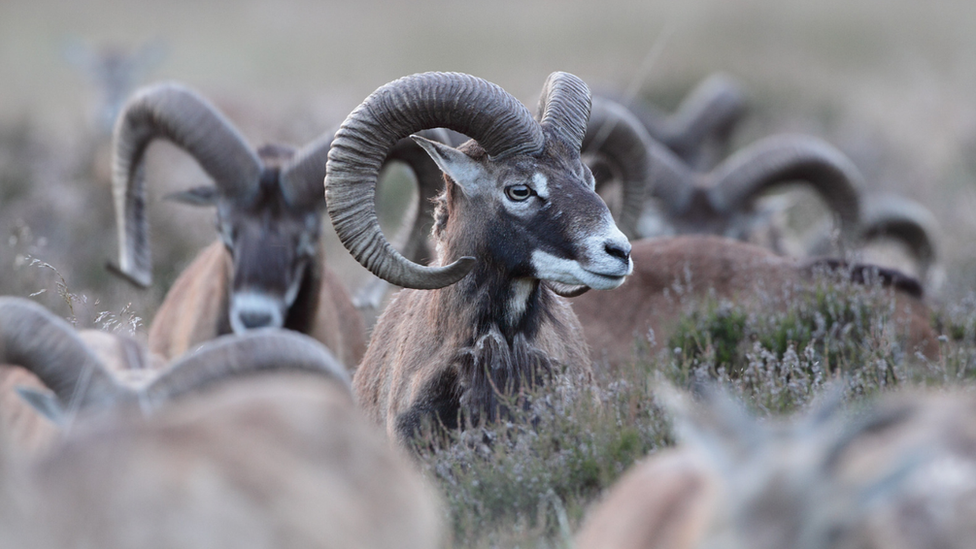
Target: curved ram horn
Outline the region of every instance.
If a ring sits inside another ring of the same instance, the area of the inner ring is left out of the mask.
[[[842,230],[849,235],[857,228],[860,218],[860,193],[863,186],[860,173],[850,160],[833,146],[818,138],[800,135],[776,135],[761,140],[735,153],[712,171],[707,178],[711,181],[709,198],[714,208],[721,212],[731,212],[745,209],[764,192],[783,184],[800,181],[804,182],[817,192],[840,220]]]
[[[865,200],[862,222],[861,237],[864,242],[886,237],[892,238],[905,245],[918,263],[922,277],[937,257],[937,246],[938,224],[933,213],[916,201],[896,195],[883,195]]]
[[[293,205],[313,205],[318,202],[324,204],[324,181],[329,150],[338,127],[337,126],[330,129],[297,151],[292,158],[281,170],[280,179],[283,193],[287,201]]]
[[[661,200],[670,215],[679,215],[686,211],[693,199],[696,189],[696,176],[685,162],[666,146],[652,138],[648,142],[647,152],[650,164],[649,183],[650,195]]]
[[[688,164],[698,169],[709,169],[708,165],[702,165],[704,148],[709,138],[714,138],[723,142],[727,141],[736,124],[741,120],[747,109],[745,96],[740,85],[726,74],[717,73],[708,77],[692,90],[669,119],[670,132],[662,141]]]
[[[411,261],[419,263],[424,259],[429,259],[426,241],[432,223],[435,206],[434,200],[444,187],[444,176],[440,169],[424,149],[413,140],[408,138],[399,140],[388,155],[386,162],[397,161],[405,163],[412,171],[416,179],[418,194],[417,206],[413,215],[405,219],[403,226],[397,236],[399,241],[401,234],[406,239],[396,246],[402,255]],[[446,131],[441,128],[420,131],[416,134],[431,140],[449,144],[452,140]]]
[[[81,340],[72,326],[40,305],[27,299],[11,297],[0,297],[0,364],[9,364],[21,366],[36,375],[44,385],[53,391],[62,407],[67,409],[71,406],[84,407],[90,403],[113,398],[123,390],[99,359]]]
[[[587,121],[590,115],[591,99],[588,87],[582,80],[575,76],[564,72],[554,72],[546,80],[539,100],[537,116],[543,128],[551,129],[555,135],[571,146],[574,151],[579,151],[587,128]]]
[[[427,244],[427,238],[430,233],[435,207],[435,199],[443,188],[444,176],[437,164],[430,158],[429,154],[412,139],[408,138],[399,140],[387,157],[386,162],[397,161],[405,163],[413,171],[416,181],[418,194],[416,206],[413,213],[405,216],[398,231],[391,244],[406,258],[418,264],[425,264],[431,260],[431,251]],[[358,309],[378,309],[390,286],[386,280],[374,277],[357,291],[352,301]],[[442,128],[420,131],[415,135],[446,144],[461,144],[469,139],[458,132],[450,132]]]
[[[328,349],[310,337],[295,332],[268,328],[253,330],[241,335],[227,335],[216,338],[171,365],[169,369],[158,377],[142,391],[141,398],[152,407],[206,387],[214,383],[237,376],[261,372],[307,372],[326,375],[333,378],[350,391],[350,380],[346,370]]]
[[[234,197],[246,195],[256,190],[263,164],[240,134],[216,108],[196,93],[175,83],[163,83],[141,89],[126,104],[119,116],[114,133],[112,178],[119,244],[119,269],[129,279],[144,287],[151,284],[151,263],[144,183],[144,154],[149,144],[157,138],[167,139],[193,156],[225,196]]]
[[[587,130],[582,143],[583,152],[596,154],[601,162],[608,164],[615,175],[620,178],[623,190],[622,210],[617,221],[618,226],[630,239],[637,238],[637,223],[643,210],[650,169],[650,160],[648,152],[650,138],[641,124],[628,109],[613,101],[595,96],[592,105],[592,109]]]
[[[498,86],[473,76],[456,73],[424,73],[401,78],[378,89],[350,114],[337,133],[330,152],[326,180],[326,195],[328,212],[339,238],[354,257],[375,275],[399,286],[422,289],[440,288],[454,283],[466,275],[474,265],[474,258],[461,258],[445,267],[424,267],[407,260],[394,249],[382,234],[375,212],[375,189],[378,173],[385,158],[398,140],[420,130],[441,127],[461,132],[475,139],[491,157],[497,158],[519,154],[537,154],[542,151],[544,139],[541,129],[524,106]]]

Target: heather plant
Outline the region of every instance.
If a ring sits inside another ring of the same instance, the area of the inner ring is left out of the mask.
[[[667,351],[654,355],[637,353],[633,364],[597,381],[598,389],[569,391],[557,384],[543,385],[517,397],[498,396],[512,413],[506,419],[453,432],[428,427],[412,442],[422,468],[439,484],[447,502],[454,529],[455,547],[537,546],[566,546],[587,508],[634,462],[672,443],[669,420],[655,404],[653,389],[665,381],[693,390],[705,383],[721,383],[762,417],[794,413],[840,382],[847,401],[854,402],[896,385],[906,383],[955,383],[976,373],[976,345],[971,340],[944,342],[940,360],[930,361],[906,351],[898,341],[891,290],[878,284],[853,284],[837,277],[821,276],[808,286],[782,295],[764,295],[752,306],[707,297],[697,301],[689,291],[681,296],[686,312],[667,342]],[[961,326],[976,326],[976,306],[953,312],[953,322]]]
[[[937,363],[929,364],[927,370],[921,373],[922,380],[932,384],[947,384],[968,381],[976,377],[976,293],[970,292],[967,295],[937,310],[933,316],[933,324],[940,333],[941,353]]]
[[[670,426],[652,397],[652,373],[641,364],[603,389],[570,390],[556,383],[530,389],[515,402],[508,398],[509,417],[450,433],[428,426],[413,443],[422,467],[439,485],[447,501],[454,529],[456,547],[502,546],[563,546],[580,521],[586,506],[637,460],[671,443]]]
[[[894,319],[895,303],[890,290],[877,283],[855,284],[834,276],[818,276],[810,288],[793,290],[787,295],[761,295],[759,304],[734,303],[707,298],[689,309],[666,344],[670,355],[660,363],[667,378],[682,386],[706,380],[716,380],[733,387],[760,409],[778,413],[788,413],[805,404],[829,379],[845,379],[854,394],[870,394],[889,385],[916,378],[915,368],[925,369],[924,360],[903,347],[898,338],[901,328]]]

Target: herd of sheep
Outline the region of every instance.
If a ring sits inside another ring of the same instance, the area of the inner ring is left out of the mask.
[[[109,269],[142,288],[153,285],[144,154],[152,142],[164,139],[191,155],[214,183],[170,196],[176,201],[215,208],[217,236],[177,278],[149,326],[147,340],[74,327],[28,299],[0,297],[0,547],[440,547],[451,542],[439,496],[409,456],[410,440],[423,430],[454,431],[511,417],[512,396],[544,384],[574,389],[594,387],[634,360],[634,342],[649,333],[666,342],[681,309],[670,293],[676,281],[694,279],[694,292],[740,303],[802,291],[825,272],[884,287],[893,302],[897,342],[912,352],[937,357],[940,343],[920,281],[895,270],[847,261],[839,254],[882,236],[901,240],[915,257],[921,279],[936,259],[937,242],[930,213],[903,198],[866,196],[857,167],[829,143],[806,135],[773,135],[729,155],[729,138],[746,107],[741,91],[728,77],[710,77],[670,116],[618,98],[594,95],[575,75],[555,71],[545,82],[534,113],[496,84],[462,73],[425,73],[402,77],[372,92],[342,123],[299,149],[273,143],[254,149],[224,114],[198,93],[175,82],[149,86],[134,92],[117,114],[110,157],[119,254]],[[976,433],[971,424],[976,402],[967,394],[892,393],[854,416],[841,412],[837,393],[790,423],[758,422],[717,387],[699,388],[696,397],[663,385],[657,395],[674,417],[678,447],[656,453],[633,468],[588,513],[574,541],[579,548],[745,548],[966,547],[976,536]],[[325,256],[322,235],[326,214],[347,251],[385,287],[400,287],[371,328]],[[377,180],[390,162],[404,163],[415,176],[419,199],[397,238],[386,239],[376,215]],[[768,200],[768,193],[798,182],[821,197],[837,226],[798,235],[781,216],[786,193]]]

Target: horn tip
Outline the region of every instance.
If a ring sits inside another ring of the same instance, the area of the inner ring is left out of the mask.
[[[441,272],[439,276],[436,275],[429,286],[421,289],[439,289],[454,284],[462,279],[469,274],[476,264],[476,258],[469,256],[463,256],[446,266],[436,269]]]
[[[469,256],[463,256],[446,267],[452,271],[461,275],[458,279],[462,278],[468,274],[474,267],[477,261],[475,257]]]

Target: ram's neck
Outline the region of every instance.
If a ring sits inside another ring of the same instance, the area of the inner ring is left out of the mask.
[[[552,374],[553,362],[548,353],[537,344],[537,335],[554,319],[549,310],[556,296],[535,278],[515,278],[480,264],[463,280],[451,287],[439,290],[437,307],[441,332],[455,349],[453,361],[456,368],[461,409],[469,411],[474,421],[483,416],[490,419],[507,412],[497,398],[499,393],[516,394],[526,386],[545,381]]]

